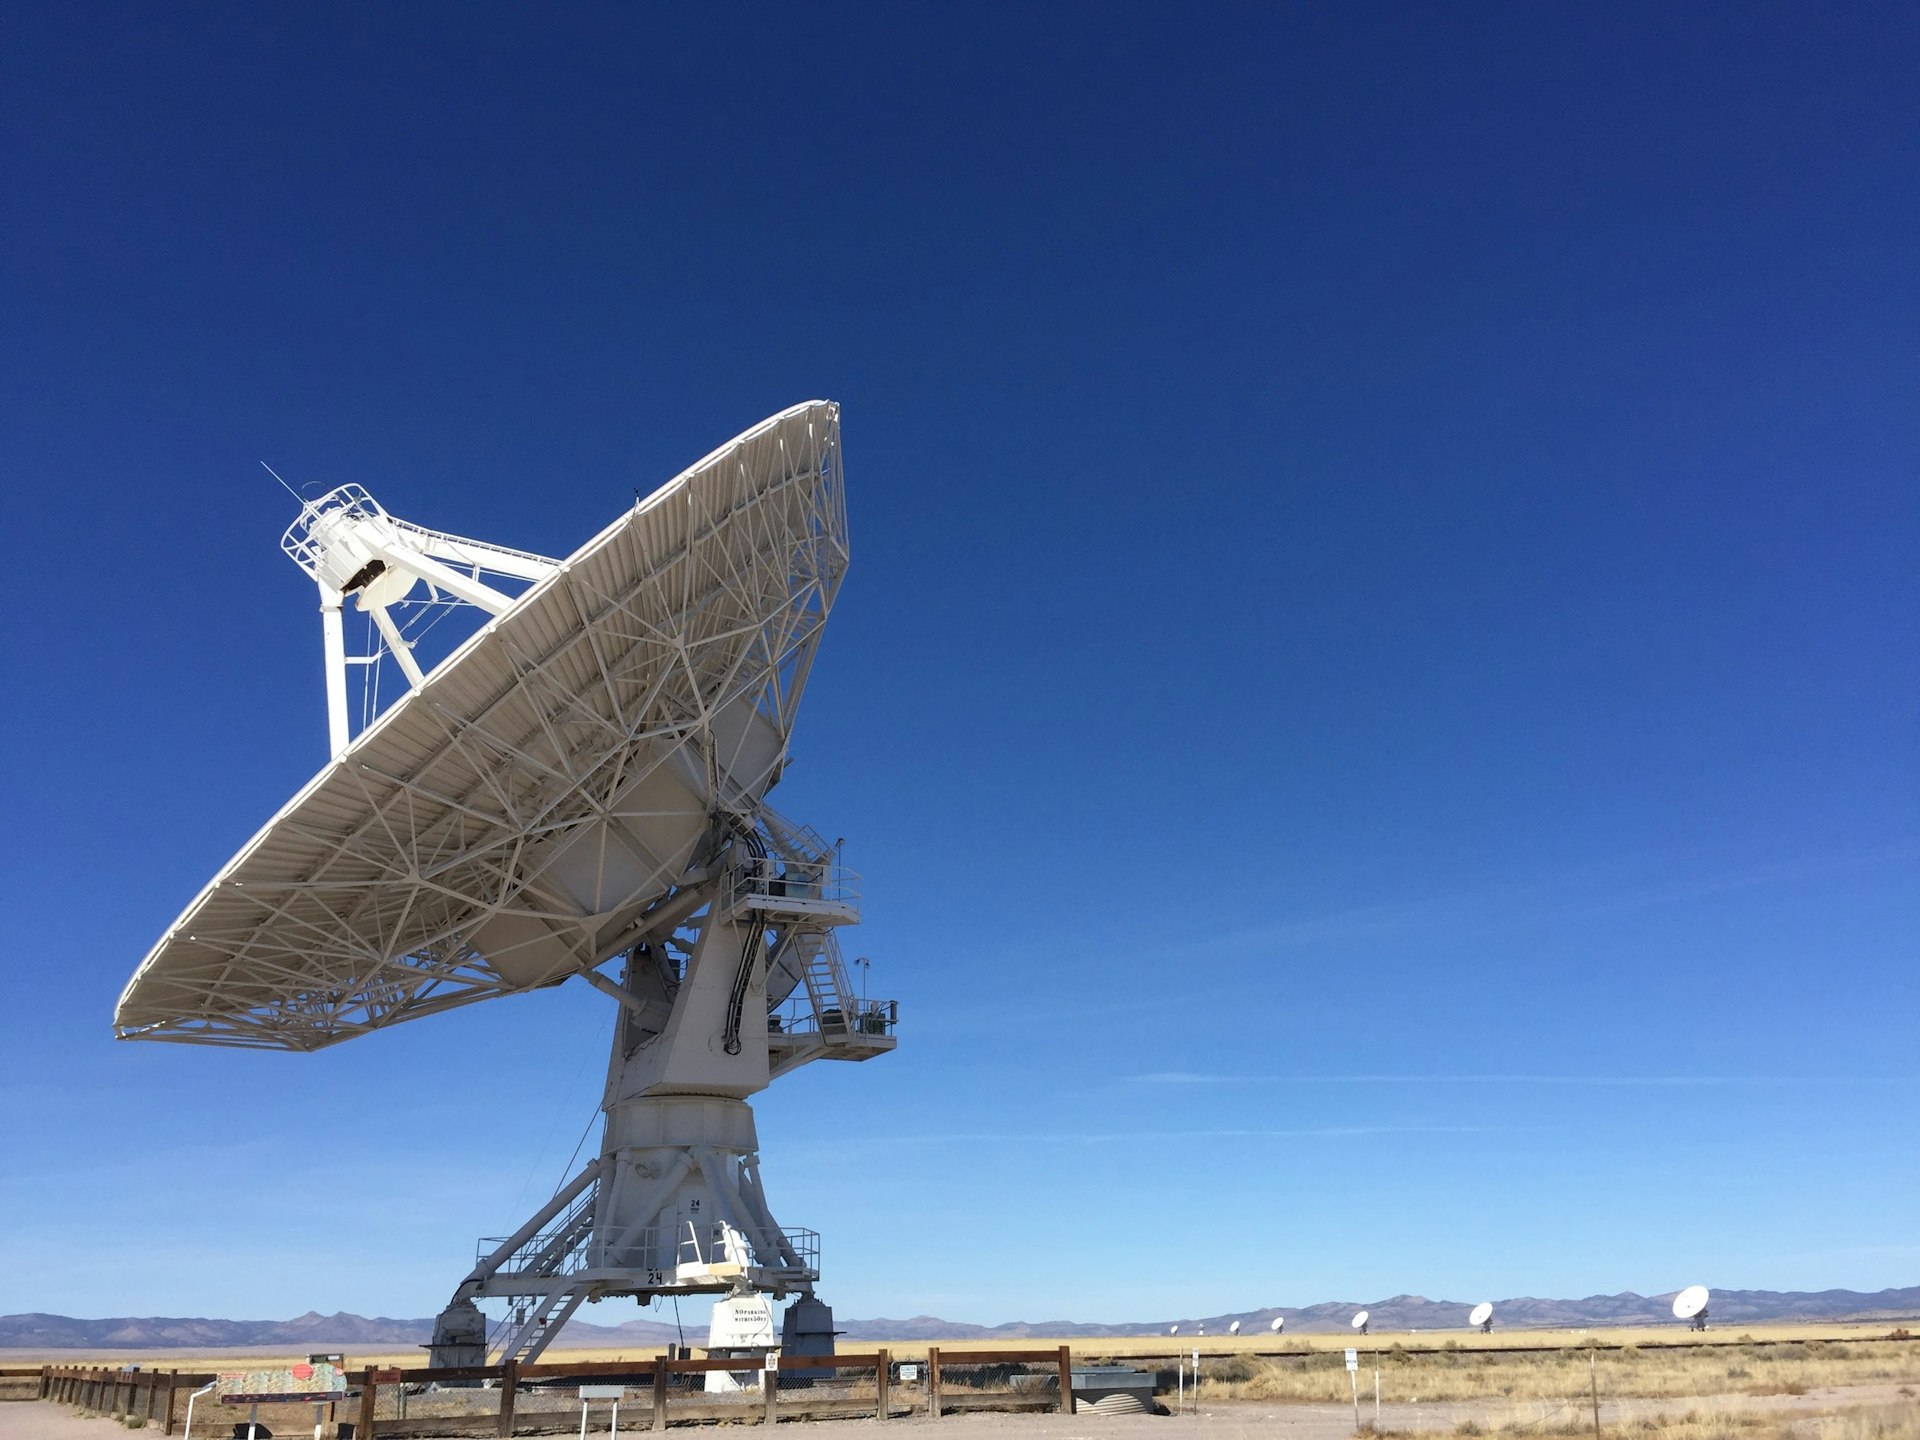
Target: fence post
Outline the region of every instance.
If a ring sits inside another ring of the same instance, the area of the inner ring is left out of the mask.
[[[510,1437],[514,1434],[519,1362],[513,1359],[506,1359],[501,1368],[500,1407],[497,1434],[502,1437]]]
[[[1074,1413],[1074,1403],[1072,1391],[1072,1371],[1070,1349],[1068,1345],[1062,1344],[1058,1350],[1058,1369],[1060,1396],[1060,1413],[1070,1415]]]
[[[890,1352],[886,1349],[879,1349],[877,1353],[876,1388],[877,1396],[876,1407],[876,1420],[885,1421],[889,1418],[890,1402],[889,1390],[890,1386]]]
[[[664,1431],[668,1424],[667,1409],[668,1363],[666,1357],[662,1356],[655,1361],[653,1393],[653,1416],[652,1425],[655,1432]]]
[[[937,1420],[941,1415],[941,1396],[940,1392],[941,1370],[938,1346],[928,1346],[927,1373],[929,1418]]]
[[[385,1372],[369,1368],[364,1374],[358,1420],[355,1429],[356,1440],[374,1436],[378,1389],[380,1378]]]
[[[764,1424],[773,1425],[777,1423],[778,1371],[778,1358],[776,1354],[769,1353],[765,1358],[765,1365],[762,1371],[763,1411],[762,1420]]]
[[[170,1372],[164,1413],[163,1434],[170,1437],[174,1432],[174,1428],[176,1409],[177,1371]]]

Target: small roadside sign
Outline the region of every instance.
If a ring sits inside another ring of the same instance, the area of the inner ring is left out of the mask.
[[[625,1398],[628,1387],[621,1385],[600,1384],[602,1385],[581,1385],[578,1390],[579,1397],[583,1402],[591,1400],[607,1400],[618,1401]]]
[[[1345,1351],[1346,1368],[1350,1371],[1357,1372],[1358,1368],[1358,1360],[1357,1349],[1348,1347]]]

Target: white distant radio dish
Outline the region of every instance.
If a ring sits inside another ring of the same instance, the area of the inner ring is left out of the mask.
[[[1493,1305],[1489,1302],[1481,1302],[1472,1309],[1469,1316],[1469,1324],[1489,1329],[1493,1313]]]
[[[1690,1328],[1705,1329],[1710,1295],[1706,1286],[1694,1285],[1681,1290],[1672,1301],[1672,1312],[1675,1318],[1692,1322]]]
[[[1241,1326],[1241,1322],[1237,1320],[1231,1322],[1228,1328],[1228,1334],[1236,1335],[1240,1332]]]
[[[1350,1323],[1352,1328],[1363,1333],[1367,1333],[1370,1315],[1369,1311],[1363,1309],[1354,1315]]]
[[[1276,1316],[1272,1321],[1270,1325],[1270,1331],[1277,1333],[1283,1330],[1285,1321],[1283,1316]]]
[[[1170,1335],[1178,1335],[1180,1330],[1180,1326],[1177,1324],[1171,1326],[1169,1332]]]

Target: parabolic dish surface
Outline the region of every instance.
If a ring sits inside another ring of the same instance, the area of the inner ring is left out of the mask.
[[[1681,1319],[1691,1319],[1707,1308],[1710,1296],[1707,1287],[1699,1285],[1694,1285],[1685,1288],[1675,1296],[1672,1306],[1672,1312],[1675,1317]]]
[[[752,428],[644,499],[489,622],[314,777],[214,878],[144,959],[121,997],[114,1021],[120,1037],[310,1050],[398,1021],[559,981],[620,952],[648,908],[685,875],[718,810],[748,816],[778,778],[805,676],[848,558],[836,405],[818,400],[794,407]]]

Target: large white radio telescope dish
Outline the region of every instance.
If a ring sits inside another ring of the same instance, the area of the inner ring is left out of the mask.
[[[1710,1295],[1706,1286],[1692,1285],[1677,1293],[1672,1303],[1672,1313],[1676,1319],[1692,1320],[1704,1314],[1708,1307]]]
[[[331,759],[196,897],[137,968],[113,1019],[121,1038],[308,1051],[460,1005],[580,979],[617,1003],[601,1152],[515,1233],[490,1241],[435,1326],[434,1365],[533,1359],[587,1299],[752,1291],[810,1297],[818,1272],[818,1235],[777,1225],[762,1190],[750,1096],[811,1059],[862,1060],[894,1048],[895,1005],[866,999],[849,985],[835,930],[859,919],[858,887],[833,846],[770,808],[807,676],[848,561],[837,405],[814,400],[763,421],[645,497],[562,561],[400,521],[355,484],[306,503],[281,544],[319,589]],[[443,661],[423,666],[404,616],[414,603],[479,611],[485,622]],[[393,661],[408,690],[351,735],[348,671]],[[343,610],[367,616],[372,654],[346,654]],[[479,1056],[452,1088],[478,1096],[497,1081]],[[509,1316],[490,1337],[480,1301],[506,1301]]]
[[[1468,1318],[1469,1325],[1486,1326],[1490,1323],[1493,1312],[1493,1305],[1489,1302],[1482,1302],[1473,1307]]]
[[[1356,1313],[1350,1321],[1350,1327],[1364,1333],[1367,1329],[1371,1312],[1363,1309]]]
[[[1237,1335],[1241,1329],[1241,1322],[1237,1320],[1231,1322],[1228,1328],[1229,1335]]]
[[[1276,1316],[1272,1321],[1270,1325],[1270,1331],[1277,1333],[1282,1331],[1284,1327],[1285,1321],[1283,1316]]]

